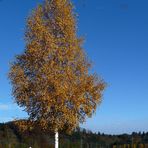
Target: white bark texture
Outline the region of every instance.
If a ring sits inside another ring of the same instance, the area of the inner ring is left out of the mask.
[[[55,148],[59,148],[59,136],[58,131],[55,131]]]

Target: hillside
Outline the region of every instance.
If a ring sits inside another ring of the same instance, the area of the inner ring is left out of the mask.
[[[99,133],[94,133],[85,129],[77,128],[71,135],[65,134],[60,134],[60,148],[80,148],[78,147],[85,148],[101,148],[99,147],[108,148],[119,148],[117,147],[124,148],[130,148],[132,143],[134,148],[148,148],[148,132],[146,133],[132,133],[131,135],[127,134],[117,135],[108,135]],[[45,148],[54,147],[54,137],[53,133],[44,133],[38,129],[33,130],[35,131],[29,132],[29,131],[23,134],[19,132],[16,126],[14,126],[13,122],[9,122],[9,123],[2,124],[1,122],[0,127],[0,148],[8,148],[6,147],[13,148],[26,148],[30,146],[34,147],[35,148],[40,148],[44,147]]]

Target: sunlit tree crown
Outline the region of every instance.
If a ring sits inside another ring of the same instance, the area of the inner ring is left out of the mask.
[[[82,46],[82,38],[77,37],[76,16],[73,10],[73,6],[69,0],[46,0],[43,4],[38,6],[29,17],[27,21],[25,36],[26,45],[25,50],[22,54],[17,56],[11,67],[10,73],[10,77],[13,88],[13,95],[18,105],[24,107],[29,116],[29,120],[31,123],[35,123],[44,129],[49,129],[53,130],[57,129],[60,130],[66,127],[70,131],[81,123],[85,121],[86,117],[91,117],[92,113],[95,111],[97,106],[101,101],[102,92],[105,86],[104,82],[95,75],[90,73],[89,68],[90,70],[91,65],[87,58]]]

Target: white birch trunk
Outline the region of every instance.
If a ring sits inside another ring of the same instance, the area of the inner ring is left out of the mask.
[[[59,148],[59,135],[57,129],[55,132],[55,148]]]

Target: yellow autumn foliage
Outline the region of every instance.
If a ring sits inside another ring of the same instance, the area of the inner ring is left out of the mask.
[[[72,130],[81,123],[85,121],[86,117],[90,117],[95,112],[97,105],[101,103],[102,92],[105,87],[105,83],[94,74],[90,74],[91,65],[82,47],[83,39],[77,36],[76,15],[73,11],[73,6],[69,0],[46,0],[43,4],[38,6],[29,17],[27,21],[25,36],[26,45],[23,54],[16,56],[15,60],[12,64],[9,76],[13,87],[13,95],[16,102],[19,106],[24,107],[29,116],[29,120],[31,124],[35,124],[46,130],[49,129],[53,130],[57,129],[60,130],[67,127],[68,131]]]

